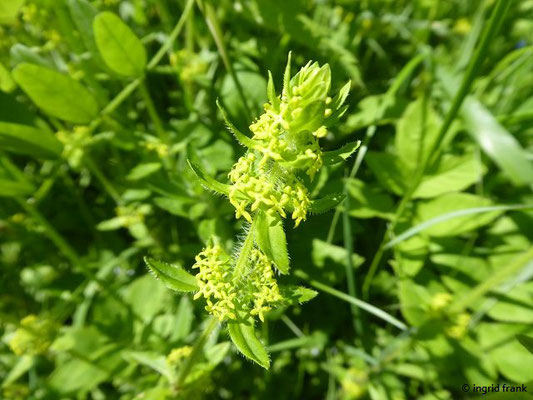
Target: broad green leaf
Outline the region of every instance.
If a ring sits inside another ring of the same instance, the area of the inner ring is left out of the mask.
[[[187,197],[158,197],[154,199],[154,202],[157,206],[170,213],[181,217],[188,218],[189,216],[189,211],[191,207],[195,202],[193,198]]]
[[[166,285],[170,289],[183,292],[189,292],[198,290],[198,286],[195,277],[188,273],[178,266],[169,264],[146,257],[145,256],[145,261],[150,271]]]
[[[430,256],[432,263],[436,264],[438,269],[441,273],[441,281],[451,290],[457,294],[462,294],[467,292],[474,285],[488,278],[491,273],[491,269],[487,261],[479,257],[474,257],[457,254],[441,254],[434,254]]]
[[[347,263],[347,252],[344,247],[338,246],[319,239],[313,239],[312,244],[312,251],[311,255],[313,262],[317,267],[322,268],[328,266],[328,260],[332,261],[335,264],[341,265],[346,267]],[[365,260],[355,252],[352,256],[352,265],[356,267],[362,264]]]
[[[132,310],[145,321],[150,321],[159,313],[164,309],[165,304],[169,299],[169,293],[161,283],[156,281],[150,274],[146,274],[132,281],[124,290],[123,297],[126,302],[131,305]]]
[[[359,147],[361,143],[359,140],[355,142],[350,142],[346,144],[339,149],[334,151],[328,151],[323,153],[323,159],[324,165],[331,165],[346,161]]]
[[[224,172],[224,175],[227,175],[227,171],[231,169],[235,161],[233,146],[229,143],[221,139],[218,139],[208,146],[203,148],[197,152],[199,158],[203,161],[202,165],[205,167],[207,172],[213,176],[219,172]]]
[[[533,355],[533,337],[531,337],[524,335],[517,335],[516,337],[519,342]]]
[[[4,66],[0,61],[0,91],[1,91],[9,93],[13,91],[16,87],[16,85],[12,78],[10,73]]]
[[[26,63],[33,64],[53,69],[55,68],[54,64],[48,59],[44,57],[38,53],[38,48],[33,47],[29,47],[25,45],[20,43],[16,43],[11,47],[10,52],[11,63],[15,66],[22,63]]]
[[[346,185],[350,199],[349,206],[350,204],[349,215],[359,218],[372,218],[376,217],[390,219],[394,214],[394,203],[392,197],[386,193],[378,186],[374,184],[369,184],[357,179],[349,179],[344,180]]]
[[[30,194],[34,191],[34,187],[30,184],[28,184],[16,181],[0,178],[0,197],[14,197],[25,196]]]
[[[14,366],[5,377],[2,383],[2,387],[6,387],[15,382],[20,378],[33,367],[36,363],[37,357],[30,355],[24,355],[19,358]]]
[[[130,77],[142,75],[146,66],[147,58],[146,51],[143,45],[132,30],[116,15],[110,12],[102,12],[96,16],[93,22],[94,35],[97,46],[102,58],[108,67],[119,75]]]
[[[140,164],[133,168],[127,176],[126,179],[132,181],[140,180],[156,172],[162,168],[162,164],[158,162],[148,163]]]
[[[171,369],[167,364],[165,356],[158,353],[146,351],[131,351],[126,350],[122,354],[125,359],[145,366],[155,371],[164,376],[168,379],[172,379],[173,375]]]
[[[418,285],[409,279],[401,279],[398,284],[398,295],[400,302],[400,306],[402,314],[409,323],[414,326],[421,326],[427,319],[427,315],[426,308],[431,299],[430,295],[424,287]]]
[[[225,341],[204,349],[204,353],[207,360],[212,367],[216,366],[221,363],[226,356],[231,347],[231,343],[229,341]]]
[[[461,114],[466,124],[467,129],[470,134],[479,144],[483,150],[502,170],[514,183],[524,185],[533,183],[533,162],[528,159],[526,151],[522,148],[514,136],[498,123],[494,116],[478,101],[473,98],[467,98],[462,108]]]
[[[407,168],[400,159],[391,154],[380,152],[368,152],[365,159],[366,159],[368,165],[379,181],[384,188],[398,195],[402,195],[407,188],[407,180],[404,172]]]
[[[242,88],[245,100],[249,109],[253,115],[259,115],[263,111],[262,106],[267,100],[267,82],[263,76],[255,71],[243,70],[236,70],[235,74]],[[220,93],[220,97],[223,101],[225,108],[234,121],[240,126],[247,126],[251,123],[246,116],[248,113],[243,104],[243,100],[235,83],[235,80],[229,72],[223,77]]]
[[[429,156],[429,150],[435,141],[441,122],[435,111],[432,109],[427,100],[420,98],[408,106],[402,117],[398,122],[395,138],[395,146],[397,154],[407,168],[411,171],[415,171],[417,167]]]
[[[345,199],[345,195],[342,193],[336,193],[330,194],[322,198],[318,199],[312,200],[309,207],[309,212],[313,214],[320,214],[329,211],[337,206]]]
[[[188,159],[188,163],[191,168],[200,181],[200,182],[206,189],[214,191],[216,193],[222,194],[227,196],[229,193],[230,185],[224,184],[217,181],[206,173],[199,165]]]
[[[445,193],[460,191],[470,186],[479,180],[484,170],[483,166],[479,160],[472,155],[463,157],[459,157],[448,155],[442,157],[436,171],[425,176],[413,195],[413,198],[429,198],[436,197]]]
[[[38,128],[26,125],[4,122],[0,122],[0,149],[20,154],[33,156],[39,158],[52,159],[59,158],[62,152],[63,146],[59,140],[51,133]]]
[[[488,199],[475,195],[464,193],[450,193],[428,201],[418,204],[416,213],[417,219],[423,223],[443,215],[450,214],[456,211],[492,206],[492,202]],[[438,237],[458,235],[469,231],[477,229],[491,222],[502,213],[502,210],[494,210],[483,213],[464,215],[439,221],[439,222],[428,227],[424,230],[428,235]]]
[[[527,352],[516,338],[516,335],[526,335],[531,336],[533,333],[532,325],[511,324],[497,323],[483,323],[478,326],[477,332],[479,340],[484,352],[488,354],[495,363],[499,371],[505,378],[518,383],[527,382],[533,380],[533,356]]]
[[[82,359],[73,359],[59,365],[53,372],[48,380],[48,384],[56,391],[63,394],[82,392],[86,392],[94,388],[104,381],[108,379],[110,374],[109,370],[98,365]]]
[[[68,0],[67,2],[72,19],[79,33],[85,48],[88,50],[95,61],[102,62],[95,40],[93,30],[93,23],[94,19],[98,13],[97,9],[92,4],[86,0]]]
[[[533,293],[533,283],[529,282],[513,287],[512,290],[500,291],[501,290],[496,291],[497,303],[486,313],[494,320],[505,322],[512,322],[528,324],[533,324],[533,309],[532,305]]]
[[[228,325],[228,331],[232,341],[241,353],[264,368],[269,370],[270,364],[270,359],[265,347],[256,336],[255,330],[253,325],[250,321],[248,324],[231,322]]]
[[[24,4],[25,0],[5,0],[0,2],[0,25],[4,24],[8,25],[13,24],[17,21],[17,16],[21,7]]]
[[[308,288],[301,286],[296,286],[292,285],[288,286],[283,286],[283,284],[280,288],[280,292],[285,301],[286,301],[290,304],[301,304],[311,300],[318,295],[318,292]]]
[[[93,95],[84,87],[78,82],[66,75],[45,67],[31,64],[24,63],[18,65],[13,72],[13,77],[18,84],[32,100],[35,104],[45,112],[53,116],[70,122],[82,124],[91,122],[98,114],[98,105]]]
[[[286,241],[286,238],[281,218],[277,213],[273,215],[260,211],[259,211],[254,222],[255,235],[255,239],[258,245],[265,254],[273,261],[275,265],[282,274],[287,274],[289,270],[289,260]]]
[[[15,94],[9,94],[0,92],[0,121],[4,123],[12,123],[30,126],[35,126],[39,123],[36,114],[31,111],[28,106],[18,101]]]

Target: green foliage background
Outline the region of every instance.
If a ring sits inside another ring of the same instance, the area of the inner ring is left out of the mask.
[[[193,1],[149,0],[10,0],[0,2],[0,286],[0,397],[4,399],[166,399],[178,398],[300,399],[462,399],[477,395],[463,392],[462,385],[525,384],[533,391],[533,288],[533,195],[533,1],[414,0],[410,1],[286,0]],[[194,342],[201,336],[207,316],[202,301],[192,301],[192,295],[176,295],[148,273],[142,257],[150,256],[188,269],[207,240],[214,235],[230,248],[242,227],[228,201],[204,190],[186,161],[194,156],[208,173],[224,183],[230,167],[243,152],[226,128],[215,105],[218,98],[243,133],[266,102],[266,77],[269,69],[279,89],[289,50],[297,68],[311,60],[331,64],[334,90],[352,79],[347,116],[320,143],[328,150],[359,139],[364,145],[346,163],[323,169],[312,185],[314,198],[344,191],[348,198],[334,211],[311,217],[296,229],[286,228],[292,275],[279,280],[316,289],[320,294],[308,303],[272,311],[257,332],[271,354],[269,371],[242,358],[230,343],[224,325],[210,335],[181,387],[175,384]]]

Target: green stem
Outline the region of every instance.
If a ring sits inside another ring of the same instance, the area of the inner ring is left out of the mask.
[[[122,205],[123,201],[120,195],[113,185],[105,176],[97,164],[95,164],[91,157],[87,154],[83,157],[84,163],[91,172],[99,181],[105,190],[109,195],[113,199],[117,205]]]
[[[140,84],[139,89],[142,96],[145,102],[147,109],[149,115],[151,119],[155,129],[158,135],[161,140],[166,141],[167,135],[162,122],[158,114],[152,98],[144,80]]]
[[[255,225],[253,220],[251,224],[243,245],[240,250],[239,255],[237,259],[233,273],[233,280],[237,281],[241,278],[245,271],[245,268],[249,258],[250,253],[253,248],[254,240],[254,231]]]
[[[149,70],[153,69],[161,60],[167,52],[172,46],[174,42],[177,38],[183,28],[184,25],[188,18],[195,0],[188,0],[182,13],[181,16],[173,30],[170,34],[168,38],[151,60],[148,62],[147,69]]]
[[[252,120],[252,114],[247,103],[242,86],[229,59],[216,13],[209,0],[205,1],[197,0],[200,8],[204,13],[205,19],[216,45],[226,69],[230,73],[248,118],[248,120]]]
[[[197,360],[199,355],[208,339],[211,334],[217,326],[219,321],[214,317],[210,317],[210,318],[206,327],[202,334],[198,337],[192,349],[190,356],[186,360],[179,372],[176,383],[176,386],[178,390],[182,388],[185,383],[187,377],[192,368],[195,364]]]
[[[295,275],[303,279],[308,281],[310,285],[320,290],[340,299],[356,306],[397,327],[402,330],[406,330],[407,326],[402,322],[384,311],[366,302],[349,295],[313,279],[307,274],[300,270],[295,271]]]
[[[354,268],[352,260],[353,248],[353,239],[350,222],[349,211],[349,198],[346,184],[344,184],[344,192],[346,196],[344,201],[343,216],[343,230],[344,244],[346,251],[346,275],[348,291],[349,295],[353,297],[357,297],[357,292],[353,268]],[[362,321],[360,317],[358,307],[351,305],[352,320],[357,337],[362,337],[363,330]]]

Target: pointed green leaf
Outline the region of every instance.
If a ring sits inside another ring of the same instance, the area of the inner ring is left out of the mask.
[[[400,159],[392,154],[381,152],[369,152],[366,155],[365,159],[369,167],[376,176],[378,180],[385,189],[398,195],[402,195],[405,191],[408,180],[406,179],[405,174],[406,167]]]
[[[280,286],[280,291],[282,296],[288,304],[301,304],[310,300],[317,296],[318,292],[308,288],[301,286],[290,285],[288,286]]]
[[[9,0],[5,1],[0,1],[0,24],[7,24],[5,25],[15,24],[17,21],[17,16],[20,10],[23,5],[25,0]]]
[[[207,174],[199,165],[195,163],[188,159],[188,164],[201,182],[201,183],[205,188],[213,191],[217,193],[222,194],[227,196],[229,193],[230,185],[224,184],[219,182]]]
[[[63,147],[61,143],[53,134],[31,126],[4,122],[0,122],[0,148],[6,151],[33,156],[38,158],[53,159],[57,158],[61,155]]]
[[[331,165],[343,162],[349,158],[359,147],[361,143],[359,140],[355,142],[350,142],[346,144],[337,150],[324,152],[323,155],[323,159],[324,165]]]
[[[409,105],[399,120],[397,124],[395,139],[395,144],[396,152],[398,156],[410,171],[414,171],[418,165],[422,165],[424,161],[429,155],[429,151],[436,139],[441,122],[439,117],[430,105],[428,101],[421,98],[409,104]]]
[[[101,65],[103,65],[103,61],[98,50],[94,36],[93,27],[93,23],[94,19],[98,13],[97,9],[87,0],[68,0],[67,2],[72,19],[78,31],[84,46],[89,52],[94,60]]]
[[[318,214],[326,212],[334,208],[340,204],[345,198],[345,194],[341,193],[333,193],[335,194],[330,194],[320,199],[312,200],[308,211],[314,214]]]
[[[518,334],[520,335],[516,335],[517,340],[532,354],[533,354],[533,337],[531,337],[524,335]]]
[[[92,93],[71,77],[49,68],[34,64],[22,63],[17,66],[13,72],[13,77],[18,84],[38,107],[48,114],[66,121],[82,124],[91,122],[98,114],[99,110],[98,105]]]
[[[274,83],[272,74],[270,70],[268,72],[269,79],[268,77],[267,90],[267,92],[268,98],[275,110],[279,110],[280,103],[280,99],[277,96]]]
[[[344,103],[345,102],[350,90],[351,86],[351,80],[350,80],[342,87],[337,95],[334,99],[333,99],[331,108],[335,111],[339,110]]]
[[[257,143],[253,140],[244,134],[239,131],[236,127],[229,119],[227,114],[224,109],[221,105],[218,99],[216,101],[217,106],[219,109],[226,124],[229,129],[233,134],[238,141],[244,146],[248,148],[252,149],[257,147]]]
[[[491,112],[484,107],[480,102],[473,98],[467,98],[462,108],[462,115],[467,127],[468,132],[479,144],[483,150],[501,169],[516,185],[533,184],[533,164],[528,158],[527,153],[513,135],[500,125]]]
[[[288,59],[286,67],[284,72],[283,83],[283,94],[282,92],[283,97],[287,97],[289,95],[291,75],[291,67],[292,51],[290,51],[288,55]]]
[[[120,75],[129,77],[142,75],[146,65],[147,59],[146,51],[142,43],[135,34],[118,16],[111,12],[102,12],[96,16],[93,22],[93,26],[95,39],[98,49],[106,65],[113,71]]]
[[[198,286],[195,277],[177,266],[158,261],[148,257],[143,258],[150,271],[166,285],[170,289],[182,292],[189,292],[198,290]]]
[[[255,235],[255,239],[258,245],[265,254],[273,261],[275,265],[282,274],[287,274],[289,270],[289,260],[286,242],[286,238],[281,218],[278,214],[271,215],[260,210],[257,214],[256,220],[254,223]]]
[[[31,193],[35,190],[32,185],[16,181],[9,180],[0,178],[0,197],[14,197],[25,196]]]
[[[269,370],[270,362],[269,356],[265,347],[256,336],[254,327],[252,323],[246,324],[242,323],[230,322],[228,325],[228,331],[232,341],[241,353],[264,368]]]

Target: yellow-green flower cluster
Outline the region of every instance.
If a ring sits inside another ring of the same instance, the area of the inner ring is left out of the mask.
[[[332,107],[339,109],[340,104],[332,104],[333,100],[328,95],[331,83],[331,75],[329,65],[320,66],[316,63],[308,63],[290,81],[290,60],[281,97],[275,95],[272,80],[269,84],[269,94],[270,102],[264,105],[264,112],[250,127],[253,145],[247,154],[240,158],[228,175],[233,184],[228,197],[235,208],[237,218],[242,216],[249,221],[253,220],[250,214],[260,208],[267,212],[276,212],[285,218],[287,210],[291,212],[296,226],[306,218],[310,202],[307,189],[297,177],[303,172],[313,179],[324,163],[318,139],[327,135],[326,121],[333,113]]]
[[[20,321],[20,327],[15,331],[13,336],[9,342],[9,346],[14,353],[18,355],[37,355],[45,353],[51,345],[56,327],[54,323],[50,320],[32,314],[27,316]]]
[[[285,171],[277,166],[278,171],[276,175],[275,164],[267,171],[257,165],[257,156],[253,153],[249,153],[239,159],[230,172],[229,177],[232,183],[229,195],[229,200],[236,210],[236,218],[243,217],[251,223],[252,219],[248,207],[252,213],[261,207],[268,212],[278,212],[282,217],[286,217],[285,209],[291,210],[296,226],[306,217],[310,202],[306,187],[294,176],[283,177]]]
[[[270,310],[274,304],[282,300],[272,267],[272,263],[264,253],[257,249],[252,249],[247,264],[247,270],[242,277],[235,279],[233,275],[232,258],[217,244],[212,246],[207,246],[196,258],[196,264],[192,267],[200,270],[196,276],[199,289],[194,298],[204,297],[206,301],[206,310],[221,321],[228,319],[233,320],[244,318],[249,315],[257,316],[264,321],[264,313]]]

